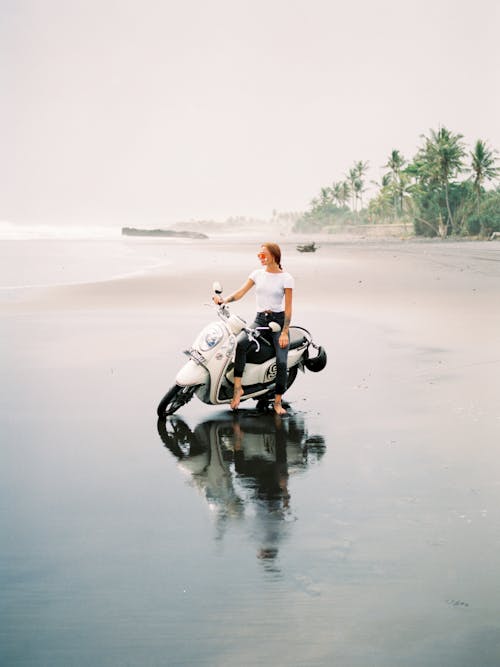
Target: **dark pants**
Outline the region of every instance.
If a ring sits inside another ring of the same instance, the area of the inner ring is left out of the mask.
[[[263,332],[267,339],[272,339],[276,353],[277,371],[275,393],[281,395],[285,392],[287,379],[287,360],[289,345],[285,348],[280,347],[279,342],[280,332],[274,333],[270,332]],[[246,360],[247,354],[253,344],[248,338],[247,334],[243,332],[239,335],[235,354],[234,373],[234,377],[242,377]],[[276,313],[269,313],[259,312],[251,327],[268,326],[271,321],[277,322],[282,328],[284,323],[284,312]]]

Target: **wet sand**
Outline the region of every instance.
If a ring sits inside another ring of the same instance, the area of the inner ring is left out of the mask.
[[[148,269],[120,279],[44,288],[5,290],[0,294],[2,475],[1,530],[6,537],[1,563],[0,657],[3,665],[136,664],[415,666],[498,665],[500,661],[500,594],[498,578],[500,484],[498,480],[500,415],[500,243],[322,240],[317,254],[299,254],[290,240],[281,240],[286,268],[295,275],[294,323],[306,326],[329,353],[329,363],[323,373],[300,375],[288,395],[293,410],[283,427],[258,416],[244,403],[236,428],[229,412],[193,401],[183,408],[167,433],[157,426],[154,409],[184,360],[181,353],[213,314],[208,304],[212,280],[219,279],[228,293],[235,290],[255,265],[255,240],[219,240],[155,246]],[[251,294],[232,309],[250,320],[255,305]]]

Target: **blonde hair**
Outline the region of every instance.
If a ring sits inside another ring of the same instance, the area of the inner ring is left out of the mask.
[[[281,250],[278,244],[269,242],[266,242],[261,245],[266,248],[271,254],[278,267],[282,270],[281,261]]]

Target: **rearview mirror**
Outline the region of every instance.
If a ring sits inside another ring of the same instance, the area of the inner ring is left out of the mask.
[[[215,281],[213,284],[213,289],[214,293],[218,295],[222,294],[223,289],[221,285],[218,281]]]
[[[277,333],[281,331],[281,326],[276,322],[272,321],[269,323],[269,327],[273,333]]]

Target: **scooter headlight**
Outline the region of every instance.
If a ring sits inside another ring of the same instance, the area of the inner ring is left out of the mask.
[[[219,343],[223,336],[223,331],[220,325],[215,324],[210,326],[205,329],[201,336],[200,347],[203,351],[207,351],[212,349]]]

